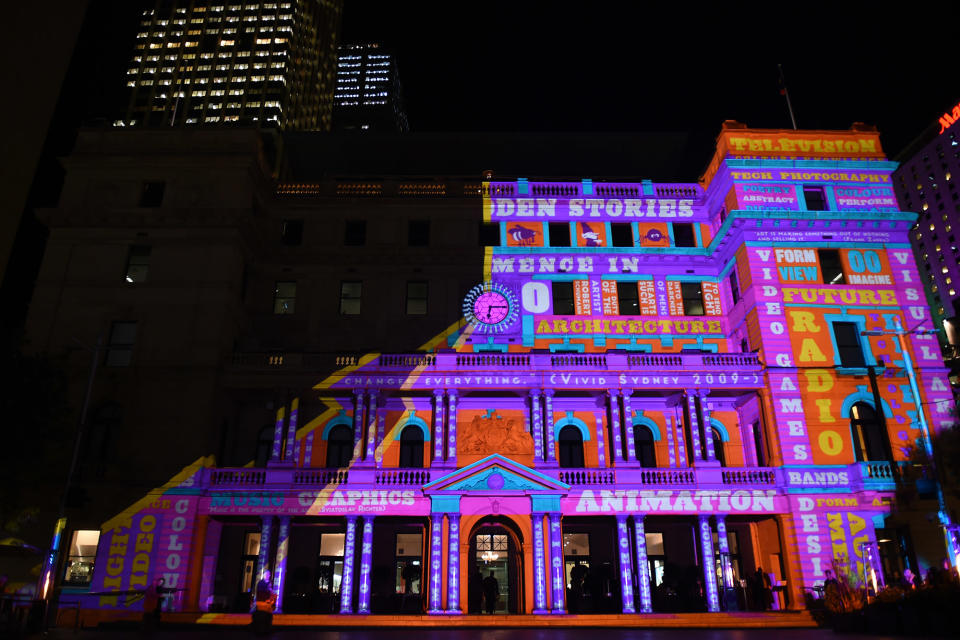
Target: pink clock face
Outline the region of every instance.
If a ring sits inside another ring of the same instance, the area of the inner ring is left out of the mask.
[[[509,311],[509,303],[504,295],[496,291],[488,291],[479,295],[475,301],[473,307],[474,316],[479,321],[485,324],[497,324],[505,319]]]

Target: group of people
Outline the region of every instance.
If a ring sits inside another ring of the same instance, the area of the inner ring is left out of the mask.
[[[495,576],[494,571],[490,571],[488,576],[484,577],[478,566],[470,577],[468,611],[473,614],[479,614],[485,611],[488,614],[494,614],[500,598],[499,583]]]

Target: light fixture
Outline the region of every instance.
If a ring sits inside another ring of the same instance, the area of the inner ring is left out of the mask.
[[[480,556],[486,564],[499,558],[499,554],[495,552],[487,550],[483,552]]]

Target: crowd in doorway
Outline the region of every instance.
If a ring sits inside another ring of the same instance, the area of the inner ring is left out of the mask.
[[[475,567],[470,579],[468,594],[468,612],[472,614],[495,614],[500,600],[500,582],[496,579],[494,571],[490,571],[488,576],[484,577],[479,567]]]

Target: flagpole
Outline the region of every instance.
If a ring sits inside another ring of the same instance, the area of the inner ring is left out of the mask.
[[[782,64],[778,64],[780,89],[782,94],[785,96],[793,129],[797,130],[797,125],[793,109],[788,90],[787,89],[784,75],[782,67]]]

